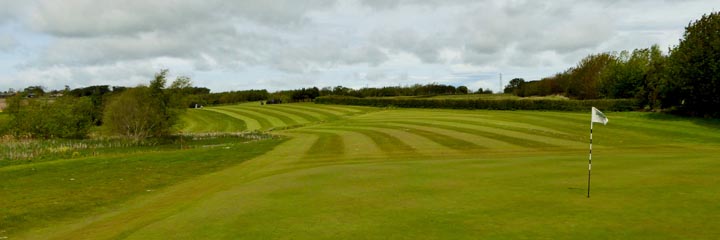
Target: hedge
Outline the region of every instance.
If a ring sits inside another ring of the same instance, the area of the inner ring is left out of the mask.
[[[499,110],[541,110],[564,111],[586,111],[592,107],[595,107],[604,111],[631,111],[639,109],[637,100],[631,99],[611,99],[589,100],[557,100],[535,99],[509,99],[497,100],[475,99],[443,99],[389,98],[361,98],[342,96],[324,96],[315,99],[315,103],[322,104],[356,105],[361,106],[388,107],[413,108],[432,108],[455,109],[476,109]]]

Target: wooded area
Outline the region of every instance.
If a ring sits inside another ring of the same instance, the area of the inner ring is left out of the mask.
[[[560,94],[574,99],[625,98],[637,99],[642,107],[647,110],[665,110],[687,115],[705,117],[720,117],[720,111],[717,107],[720,102],[720,34],[720,13],[715,12],[704,16],[700,19],[691,23],[687,26],[683,37],[678,45],[670,49],[668,54],[664,54],[657,45],[642,49],[617,53],[600,53],[587,56],[575,66],[553,76],[536,81],[526,81],[521,78],[512,79],[504,91],[520,96],[542,96]]]

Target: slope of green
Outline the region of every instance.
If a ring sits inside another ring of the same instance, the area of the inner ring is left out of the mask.
[[[208,107],[201,109],[191,109],[182,118],[181,131],[197,133],[202,132],[231,132],[244,130],[251,131],[259,130],[265,131],[299,127],[310,124],[319,123],[353,115],[360,114],[373,110],[373,108],[349,106],[332,106],[330,105],[320,106],[310,103],[301,103],[270,105],[261,105],[258,103],[255,102],[243,104],[212,107]]]
[[[224,170],[192,179],[139,199],[131,200],[120,207],[92,217],[33,229],[15,236],[19,238],[52,239],[288,239],[519,239],[713,239],[720,235],[715,225],[720,219],[720,171],[720,125],[715,121],[683,119],[648,113],[606,113],[610,119],[608,126],[596,125],[594,131],[592,198],[586,198],[589,113],[522,111],[478,111],[405,109],[382,110],[347,116],[339,113],[361,113],[364,109],[345,109],[341,106],[290,105],[273,107],[274,115],[291,108],[326,121],[275,132],[288,136],[288,140],[263,155]],[[284,120],[265,111],[253,111],[271,124],[303,124],[298,114]],[[256,105],[217,107],[218,112],[248,113]]]
[[[245,122],[239,119],[223,114],[203,109],[188,109],[186,113],[181,116],[180,125],[182,131],[188,133],[215,132],[238,132],[247,129]]]

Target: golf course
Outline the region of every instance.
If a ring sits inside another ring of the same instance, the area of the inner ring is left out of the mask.
[[[610,121],[606,126],[595,124],[594,131],[591,198],[587,198],[587,173],[590,112],[510,111],[377,108],[303,103],[264,105],[254,103],[190,109],[181,117],[180,131],[189,134],[233,132],[265,132],[275,137],[259,140],[215,143],[199,148],[122,153],[7,166],[0,168],[0,187],[4,195],[0,201],[0,236],[4,239],[480,239],[716,239],[720,232],[716,225],[720,220],[720,160],[720,124],[716,121],[637,112],[605,112]]]

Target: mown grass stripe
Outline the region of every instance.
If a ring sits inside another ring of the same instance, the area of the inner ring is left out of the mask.
[[[384,125],[397,127],[409,132],[415,129],[427,131],[438,135],[451,136],[454,138],[463,140],[477,145],[476,149],[486,148],[489,149],[517,149],[523,147],[512,143],[499,140],[487,137],[463,132],[440,128],[408,124],[402,122],[388,121],[382,124],[378,123],[374,123],[373,125]],[[439,141],[439,139],[435,139],[431,134],[428,138],[433,141]],[[448,139],[444,139],[442,140],[448,141]],[[474,149],[472,148],[464,148],[467,149]]]
[[[525,138],[511,136],[510,134],[520,134],[518,133],[512,133],[508,131],[498,131],[492,132],[488,130],[482,130],[475,128],[470,128],[463,126],[454,126],[438,123],[417,122],[411,121],[392,121],[392,123],[408,124],[410,125],[430,127],[445,129],[461,132],[477,135],[497,140],[508,143],[514,145],[531,148],[556,147],[558,146],[546,142],[531,140],[537,136],[532,136],[532,139],[529,135]]]
[[[333,110],[342,112],[346,114],[354,114],[359,113],[364,111],[357,109],[349,107],[345,105],[323,105],[325,104],[319,106],[323,107],[321,108],[331,109]]]
[[[239,119],[239,120],[244,122],[247,130],[251,131],[256,130],[260,130],[264,128],[260,122],[260,121],[240,113],[230,111],[226,109],[222,109],[217,107],[209,107],[207,108],[203,108],[206,110],[215,112],[226,115],[232,118]]]
[[[265,130],[273,128],[286,126],[286,124],[281,120],[275,117],[267,115],[264,114],[256,111],[244,109],[239,106],[234,106],[231,108],[226,108],[238,113],[243,114],[249,117],[257,119],[259,122],[263,122],[263,121],[267,122],[267,126],[264,126],[263,129]]]
[[[293,107],[302,109],[304,110],[322,113],[330,118],[336,118],[340,116],[348,115],[348,112],[338,111],[320,106],[321,107],[316,107],[316,105],[296,104],[295,103]]]
[[[585,135],[573,134],[567,132],[557,131],[553,129],[548,125],[544,125],[537,128],[533,128],[532,125],[517,126],[510,124],[500,124],[492,123],[483,119],[479,120],[469,119],[463,119],[447,117],[448,118],[441,118],[436,120],[450,123],[471,125],[476,126],[480,126],[497,129],[501,129],[520,133],[529,132],[534,135],[552,138],[557,139],[561,139],[569,141],[585,141]],[[541,130],[543,129],[550,129],[553,131]],[[538,124],[537,122],[533,122],[533,124]],[[563,125],[556,123],[554,124]]]
[[[312,159],[318,157],[328,157],[341,158],[344,154],[344,143],[343,139],[339,134],[327,132],[315,131],[296,131],[296,132],[316,135],[319,137],[312,146],[304,153],[305,157],[304,158]]]
[[[320,111],[316,111],[300,108],[295,106],[297,105],[293,104],[283,104],[281,105],[272,106],[272,107],[279,110],[280,111],[289,111],[300,112],[306,114],[311,117],[317,119],[317,121],[324,121],[328,119],[335,118],[335,115]]]
[[[206,125],[205,121],[201,117],[199,113],[193,112],[189,112],[187,113],[182,115],[180,119],[181,119],[182,127],[182,131],[189,132],[198,132],[201,128],[202,125]]]
[[[284,113],[296,116],[303,119],[307,122],[317,122],[321,121],[321,118],[316,117],[316,116],[309,113],[294,109],[286,108],[273,107],[275,106],[268,108],[274,111],[275,111]]]
[[[284,111],[287,110],[305,113],[317,119],[319,120],[317,121],[322,121],[330,119],[336,119],[337,117],[338,116],[327,112],[314,109],[308,109],[299,107],[299,104],[279,104],[277,105],[273,105],[272,107],[276,109]]]
[[[374,127],[407,131],[407,132],[418,135],[436,143],[443,146],[447,147],[451,149],[460,150],[464,150],[485,148],[487,147],[482,146],[466,140],[454,137],[450,135],[444,134],[439,133],[414,127],[410,127],[406,125],[401,126],[391,125],[383,125],[375,124]]]
[[[300,124],[297,120],[293,119],[284,113],[278,113],[267,109],[263,109],[260,107],[239,107],[237,108],[241,109],[254,112],[268,116],[276,118],[283,122],[284,127],[285,126],[292,126]]]
[[[363,134],[367,136],[372,139],[379,148],[384,152],[390,153],[403,152],[415,152],[415,149],[398,138],[392,135],[379,130],[377,130],[366,128],[348,128],[346,129]]]
[[[183,116],[194,117],[190,122],[191,126],[182,130],[189,132],[233,132],[242,131],[246,129],[245,121],[220,113],[212,111],[207,111],[203,109],[191,109]],[[188,122],[188,119],[183,122]]]
[[[613,129],[617,129],[625,132],[629,131],[649,137],[658,137],[660,136],[671,137],[675,140],[681,141],[696,142],[702,143],[705,142],[720,142],[720,137],[709,132],[705,131],[689,131],[697,128],[697,126],[686,125],[682,126],[673,125],[672,122],[666,121],[653,121],[651,125],[647,119],[637,119],[617,116],[612,123],[614,124],[608,126]]]
[[[284,114],[294,119],[299,123],[308,123],[319,122],[320,118],[306,112],[301,111],[292,109],[284,108],[280,108],[273,106],[267,106],[263,109],[275,112],[279,114]]]
[[[259,128],[256,130],[266,130],[274,127],[276,126],[272,123],[265,117],[247,111],[243,111],[235,108],[219,107],[215,109],[230,113],[235,114],[235,116],[243,116],[247,118],[251,119],[255,121],[259,124]]]

